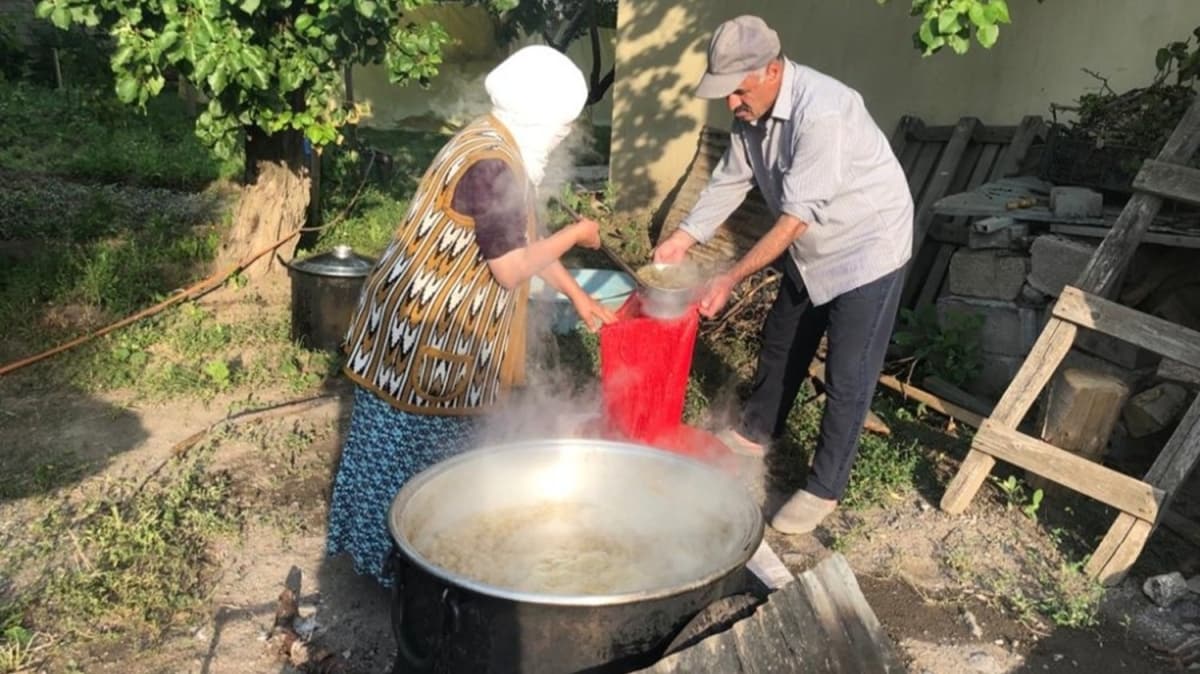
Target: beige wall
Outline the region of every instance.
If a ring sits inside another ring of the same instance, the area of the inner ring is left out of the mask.
[[[437,129],[456,126],[488,109],[488,101],[483,88],[483,77],[508,54],[526,43],[522,42],[504,47],[496,42],[490,17],[482,7],[447,4],[423,7],[413,15],[416,20],[436,20],[446,29],[452,41],[443,52],[444,62],[438,75],[426,89],[417,85],[399,86],[388,83],[386,70],[382,65],[356,66],[352,72],[355,100],[369,104],[371,112],[363,125],[376,128],[414,128]],[[567,53],[587,76],[590,72],[592,60],[589,40],[586,36],[568,46]],[[584,116],[594,124],[606,126],[612,122],[612,89],[605,98],[585,111]],[[616,31],[606,29],[601,31],[603,75],[614,61]]]
[[[779,0],[667,2],[663,0],[621,0],[618,18],[617,81],[615,88],[612,173],[623,209],[630,211],[656,208],[680,179],[695,150],[700,125],[727,127],[730,119],[721,102],[706,104],[690,94],[705,66],[704,52],[713,27],[739,13],[758,13],[778,30],[789,57],[831,74],[860,91],[877,122],[889,136],[902,114],[916,114],[929,123],[952,123],[965,114],[977,117],[987,124],[1015,124],[1024,114],[1050,115],[1049,103],[1071,103],[1082,92],[1096,89],[1099,81],[1083,72],[1084,68],[1103,74],[1117,91],[1146,84],[1154,71],[1154,53],[1164,42],[1186,39],[1200,22],[1200,0],[1046,0],[1008,0],[1015,24],[1003,27],[999,42],[990,52],[974,44],[966,56],[942,53],[923,59],[910,43],[914,20],[906,15],[910,2],[895,0],[881,9],[874,0]]]

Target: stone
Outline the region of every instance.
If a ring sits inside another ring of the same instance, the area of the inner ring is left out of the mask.
[[[1020,294],[1018,298],[1018,302],[1033,307],[1043,307],[1048,304],[1051,297],[1030,285],[1026,282],[1023,286]]]
[[[1007,388],[1024,362],[1024,356],[1009,356],[985,353],[982,358],[981,370],[978,376],[964,384],[962,388],[975,395],[993,401],[998,400]]]
[[[1051,209],[1058,217],[1071,218],[1100,217],[1103,213],[1103,197],[1101,193],[1087,188],[1070,186],[1051,187],[1049,200]]]
[[[945,328],[955,315],[979,315],[984,319],[979,335],[981,349],[989,354],[1008,356],[1021,356],[1026,355],[1040,333],[1042,311],[1036,308],[1020,306],[1012,302],[949,295],[945,295],[937,301],[938,324]]]
[[[1128,401],[1122,413],[1122,419],[1130,435],[1135,438],[1141,438],[1165,429],[1179,418],[1187,402],[1187,390],[1177,384],[1165,382],[1137,394]]]
[[[1180,572],[1173,572],[1148,578],[1143,585],[1143,591],[1152,602],[1161,607],[1168,608],[1189,592],[1188,584]]]
[[[1057,297],[1065,285],[1073,284],[1079,277],[1095,252],[1095,246],[1053,235],[1044,235],[1036,238],[1031,246],[1031,271],[1028,277],[1029,284],[1041,292]]]
[[[1197,575],[1188,580],[1187,583],[1188,588],[1192,593],[1200,594],[1200,575]]]
[[[1021,240],[1028,235],[1028,228],[1023,222],[1010,227],[990,232],[982,232],[972,229],[967,234],[967,246],[972,249],[1009,249],[1017,247]]]
[[[954,295],[1011,301],[1018,297],[1028,275],[1030,266],[1028,257],[999,250],[981,250],[961,249],[952,256],[948,274],[949,293]]]

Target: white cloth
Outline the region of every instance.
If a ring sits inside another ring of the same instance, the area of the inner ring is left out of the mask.
[[[588,94],[587,84],[581,71],[568,57],[547,46],[533,45],[518,50],[490,72],[485,79],[485,88],[492,102],[492,114],[509,130],[517,144],[528,176],[535,185],[541,182],[550,153],[570,132],[571,126],[584,107]]]

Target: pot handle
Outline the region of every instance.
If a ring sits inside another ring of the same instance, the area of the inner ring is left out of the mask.
[[[392,588],[392,622],[394,638],[397,644],[398,656],[394,672],[409,671],[428,671],[432,669],[434,655],[440,647],[447,634],[458,631],[460,614],[458,603],[452,595],[450,587],[443,590],[440,603],[442,611],[441,621],[442,629],[437,635],[437,641],[432,644],[428,655],[420,656],[408,639],[404,631],[403,572],[406,562],[398,555],[394,555],[391,562],[395,572],[391,574],[394,580]],[[399,668],[402,662],[406,665],[407,669]]]

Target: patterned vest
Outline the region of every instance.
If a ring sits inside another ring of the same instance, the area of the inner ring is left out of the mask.
[[[476,244],[473,219],[450,208],[459,177],[477,160],[503,159],[527,188],[523,196],[529,216],[527,235],[532,241],[535,210],[533,192],[514,141],[502,125],[489,115],[466,126],[442,148],[424,175],[401,226],[366,281],[347,334],[345,372],[350,379],[380,395],[398,409],[418,413],[448,415],[477,414],[498,403],[507,389],[523,380],[528,282],[509,292],[494,279]]]

